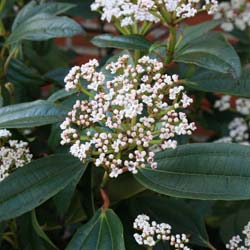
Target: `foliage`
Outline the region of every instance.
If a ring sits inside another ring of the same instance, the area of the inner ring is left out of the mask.
[[[238,2],[224,3],[217,8],[217,1],[159,1],[155,0],[129,1],[93,1],[1,0],[0,6],[0,248],[4,250],[16,249],[25,250],[65,249],[70,250],[102,250],[225,249],[248,249],[250,196],[250,172],[249,123],[250,111],[249,44],[249,3],[243,0]],[[77,35],[82,39],[87,39],[101,51],[99,61],[94,59],[83,65],[74,67],[70,70],[77,53],[71,49],[65,50],[57,45],[55,38],[69,38]],[[83,28],[85,21],[96,22],[96,16],[101,28],[95,37]],[[113,34],[103,34],[103,28],[107,22],[118,30]],[[155,37],[157,28],[164,32],[162,37]],[[200,14],[216,18],[200,19]],[[189,25],[188,19],[193,19],[195,24]],[[201,128],[208,132],[200,134]]]

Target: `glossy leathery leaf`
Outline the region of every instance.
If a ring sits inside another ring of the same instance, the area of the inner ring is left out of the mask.
[[[0,108],[0,128],[28,128],[50,124],[56,123],[57,122],[62,121],[66,114],[67,113],[63,107],[43,100],[37,100],[39,101],[30,102],[7,106]]]
[[[250,149],[248,146],[236,144],[210,143],[190,144],[178,147],[174,150],[167,150],[158,154],[156,160],[158,164],[157,169],[152,169],[148,167],[139,170],[139,172],[135,177],[142,185],[156,192],[171,196],[177,197],[197,199],[224,200],[238,200],[250,198],[250,170],[249,166],[250,156]]]
[[[218,72],[201,69],[197,69],[193,75],[192,77],[188,77],[186,80],[185,85],[192,88],[193,89],[206,92],[214,92],[243,97],[250,97],[250,74],[249,70],[243,70],[240,79],[236,79],[234,78],[229,74],[222,74]]]
[[[99,209],[89,222],[78,229],[69,244],[66,248],[66,250],[121,250],[125,250],[123,234],[123,228],[119,218],[111,209],[107,209],[106,211]]]
[[[239,57],[233,47],[227,42],[223,36],[219,34],[210,33],[205,35],[200,38],[193,41],[184,47],[179,50],[177,49],[174,56],[174,61],[181,63],[193,64],[200,67],[226,74],[231,74],[235,78],[239,78],[241,75],[241,63]]]
[[[92,39],[92,43],[96,46],[106,48],[115,48],[133,50],[149,50],[152,44],[152,43],[142,36],[138,35],[117,36],[116,36],[108,34],[102,34],[104,35],[99,35],[95,37]]]
[[[23,167],[17,170],[1,182],[0,183],[0,187],[1,191],[0,196],[0,221],[7,220],[16,217],[37,207],[56,194],[68,185],[81,173],[84,166],[78,159],[66,154],[57,154],[37,160],[35,160]]]
[[[50,39],[58,37],[67,37],[82,33],[83,31],[80,25],[73,20],[67,17],[61,17],[52,15],[45,13],[40,13],[30,18],[18,26],[18,29],[14,30],[7,40],[7,44],[15,44],[19,43],[24,40],[41,41]]]

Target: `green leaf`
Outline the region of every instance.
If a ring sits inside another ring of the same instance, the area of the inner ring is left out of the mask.
[[[55,205],[60,216],[63,216],[68,210],[75,192],[76,187],[81,178],[85,171],[87,166],[87,163],[84,168],[82,168],[81,172],[76,176],[75,177],[64,189],[55,196],[53,198]]]
[[[38,236],[48,243],[52,248],[57,249],[58,249],[46,234],[42,229],[37,219],[35,210],[32,210],[31,215],[31,219],[32,225],[34,229]]]
[[[164,48],[165,50],[166,46],[165,42],[160,41],[156,41],[158,42],[153,43],[149,49],[149,53],[151,53],[158,50],[158,49],[163,48]]]
[[[234,236],[238,235],[242,235],[242,230],[243,232],[244,227],[249,221],[250,217],[249,212],[249,208],[244,208],[246,209],[240,209],[235,213],[234,213],[229,216],[221,223],[220,228],[220,234],[224,244],[228,243],[230,239]]]
[[[7,73],[7,77],[8,81],[13,82],[20,84],[27,85],[25,84],[34,85],[40,85],[44,83],[45,81],[45,79],[40,75],[34,69],[30,68],[26,65],[20,60],[16,59],[12,59],[9,64],[8,66]]]
[[[0,10],[0,19],[4,19],[9,17],[11,14],[11,13],[13,10],[14,5],[16,0],[3,0],[1,1],[2,7]]]
[[[104,211],[101,209],[99,209],[91,220],[80,228],[78,230],[69,244],[66,248],[66,250],[121,250],[125,250],[123,234],[123,228],[119,218],[111,209]]]
[[[39,101],[30,102],[19,104],[7,106],[0,108],[0,128],[28,128],[50,124],[55,123],[61,121],[65,116],[67,112],[63,108],[58,105],[42,100],[37,100]]]
[[[54,250],[55,248],[48,244],[48,243],[38,236],[33,227],[32,222],[32,218],[31,213],[27,213],[17,218],[18,234],[20,249],[25,250]]]
[[[2,246],[3,236],[5,231],[7,227],[7,224],[5,222],[1,222],[0,225],[0,248]]]
[[[58,15],[67,11],[75,6],[74,4],[64,3],[50,2],[39,4],[35,1],[31,1],[23,7],[21,11],[19,12],[14,21],[12,27],[12,31],[13,31],[21,24],[33,16],[40,13],[44,13]]]
[[[177,39],[179,41],[180,41],[177,46],[177,50],[179,50],[186,46],[197,39],[201,37],[207,33],[212,30],[216,27],[221,23],[221,20],[208,20],[210,21],[203,22],[199,24],[190,26],[185,26],[182,28],[178,30]]]
[[[77,90],[73,90],[67,91],[64,89],[62,89],[55,92],[55,93],[51,95],[48,99],[49,102],[57,102],[59,100],[72,95],[77,93]]]
[[[149,41],[142,36],[138,35],[117,36],[106,34],[102,34],[104,35],[99,35],[95,37],[91,40],[94,45],[99,47],[106,48],[116,48],[134,50],[149,50],[152,44],[153,43]]]
[[[109,195],[110,200],[112,204],[117,203],[122,200],[124,200],[132,197],[144,191],[145,191],[145,187],[143,186],[134,179],[132,174],[128,173],[124,174],[117,179],[110,179],[110,180],[107,185],[107,191]],[[122,187],[126,186],[126,188]]]
[[[3,101],[4,102],[2,94],[2,88],[0,88],[0,109],[3,105]]]
[[[67,17],[61,17],[55,16],[45,13],[40,13],[30,18],[18,26],[18,29],[14,30],[7,40],[7,44],[15,44],[20,42],[23,40],[41,41],[46,40],[53,38],[60,37],[69,37],[78,34],[82,33],[83,31],[81,27],[78,23],[71,19]]]
[[[93,2],[93,0],[83,0],[85,1],[79,0],[73,0],[69,1],[76,5],[76,7],[72,9],[67,12],[70,16],[74,16],[83,17],[84,19],[88,19],[95,18],[99,17],[97,12],[91,10],[91,7],[90,7]],[[62,2],[66,2],[69,0],[59,0]]]
[[[239,78],[241,74],[241,65],[239,57],[233,47],[219,34],[215,34],[211,33],[193,41],[188,45],[175,52],[174,58],[175,62],[180,62],[189,64],[193,64],[207,69],[216,71],[222,73],[226,73],[230,74],[235,78]]]
[[[196,70],[192,77],[187,78],[185,84],[185,85],[190,87],[193,89],[201,91],[210,92],[216,92],[231,95],[245,97],[250,97],[250,74],[249,70],[243,70],[240,79],[236,79],[232,78],[232,76],[228,74],[222,74],[214,71],[210,71],[201,69],[197,69],[199,70]]]
[[[250,170],[249,166],[250,156],[250,147],[236,144],[227,144],[207,143],[201,144],[197,143],[183,146],[179,146],[176,150],[169,150],[159,153],[156,159],[159,168],[155,169],[148,167],[139,170],[139,173],[135,177],[142,185],[156,192],[171,196],[186,198],[199,199],[222,200],[238,200],[250,198]]]
[[[86,213],[82,205],[82,198],[83,194],[80,192],[76,192],[76,193],[73,198],[67,213],[65,214],[63,218],[65,222],[65,225],[77,224],[87,220],[89,218]]]
[[[59,154],[57,155],[53,155],[48,157],[33,161],[29,164],[17,170],[1,182],[0,183],[0,221],[4,221],[16,217],[37,207],[56,194],[60,191],[76,178],[82,171],[82,168],[85,168],[83,164],[77,159],[65,154]]]

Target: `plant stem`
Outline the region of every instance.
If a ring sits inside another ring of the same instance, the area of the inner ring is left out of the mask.
[[[169,26],[169,36],[167,40],[167,47],[166,64],[172,63],[171,62],[173,58],[174,53],[176,44],[176,27],[174,26]]]
[[[207,245],[209,249],[213,250],[217,250],[211,243],[207,242]]]
[[[135,65],[137,63],[141,56],[141,54],[140,50],[135,50],[134,53],[134,57]]]
[[[79,88],[82,93],[90,97],[91,98],[93,98],[95,96],[84,88],[85,87],[80,86]]]
[[[103,200],[103,204],[102,208],[105,212],[109,207],[110,205],[110,201],[108,196],[105,190],[104,189],[100,189],[101,195]]]
[[[101,188],[104,188],[107,184],[110,179],[107,171],[105,171],[102,181],[101,186]]]

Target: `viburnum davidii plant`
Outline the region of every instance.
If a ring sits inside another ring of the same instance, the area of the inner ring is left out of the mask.
[[[0,6],[0,250],[7,250],[144,250],[204,250],[249,249],[249,225],[245,226],[249,220],[250,178],[249,164],[250,160],[249,134],[250,128],[249,19],[249,1],[185,0],[117,0],[57,1],[1,0]],[[72,46],[78,39],[85,44],[88,38],[99,49]],[[59,45],[64,41],[67,46],[62,49]],[[94,52],[90,59],[86,52]],[[79,52],[84,60],[79,62]]]

